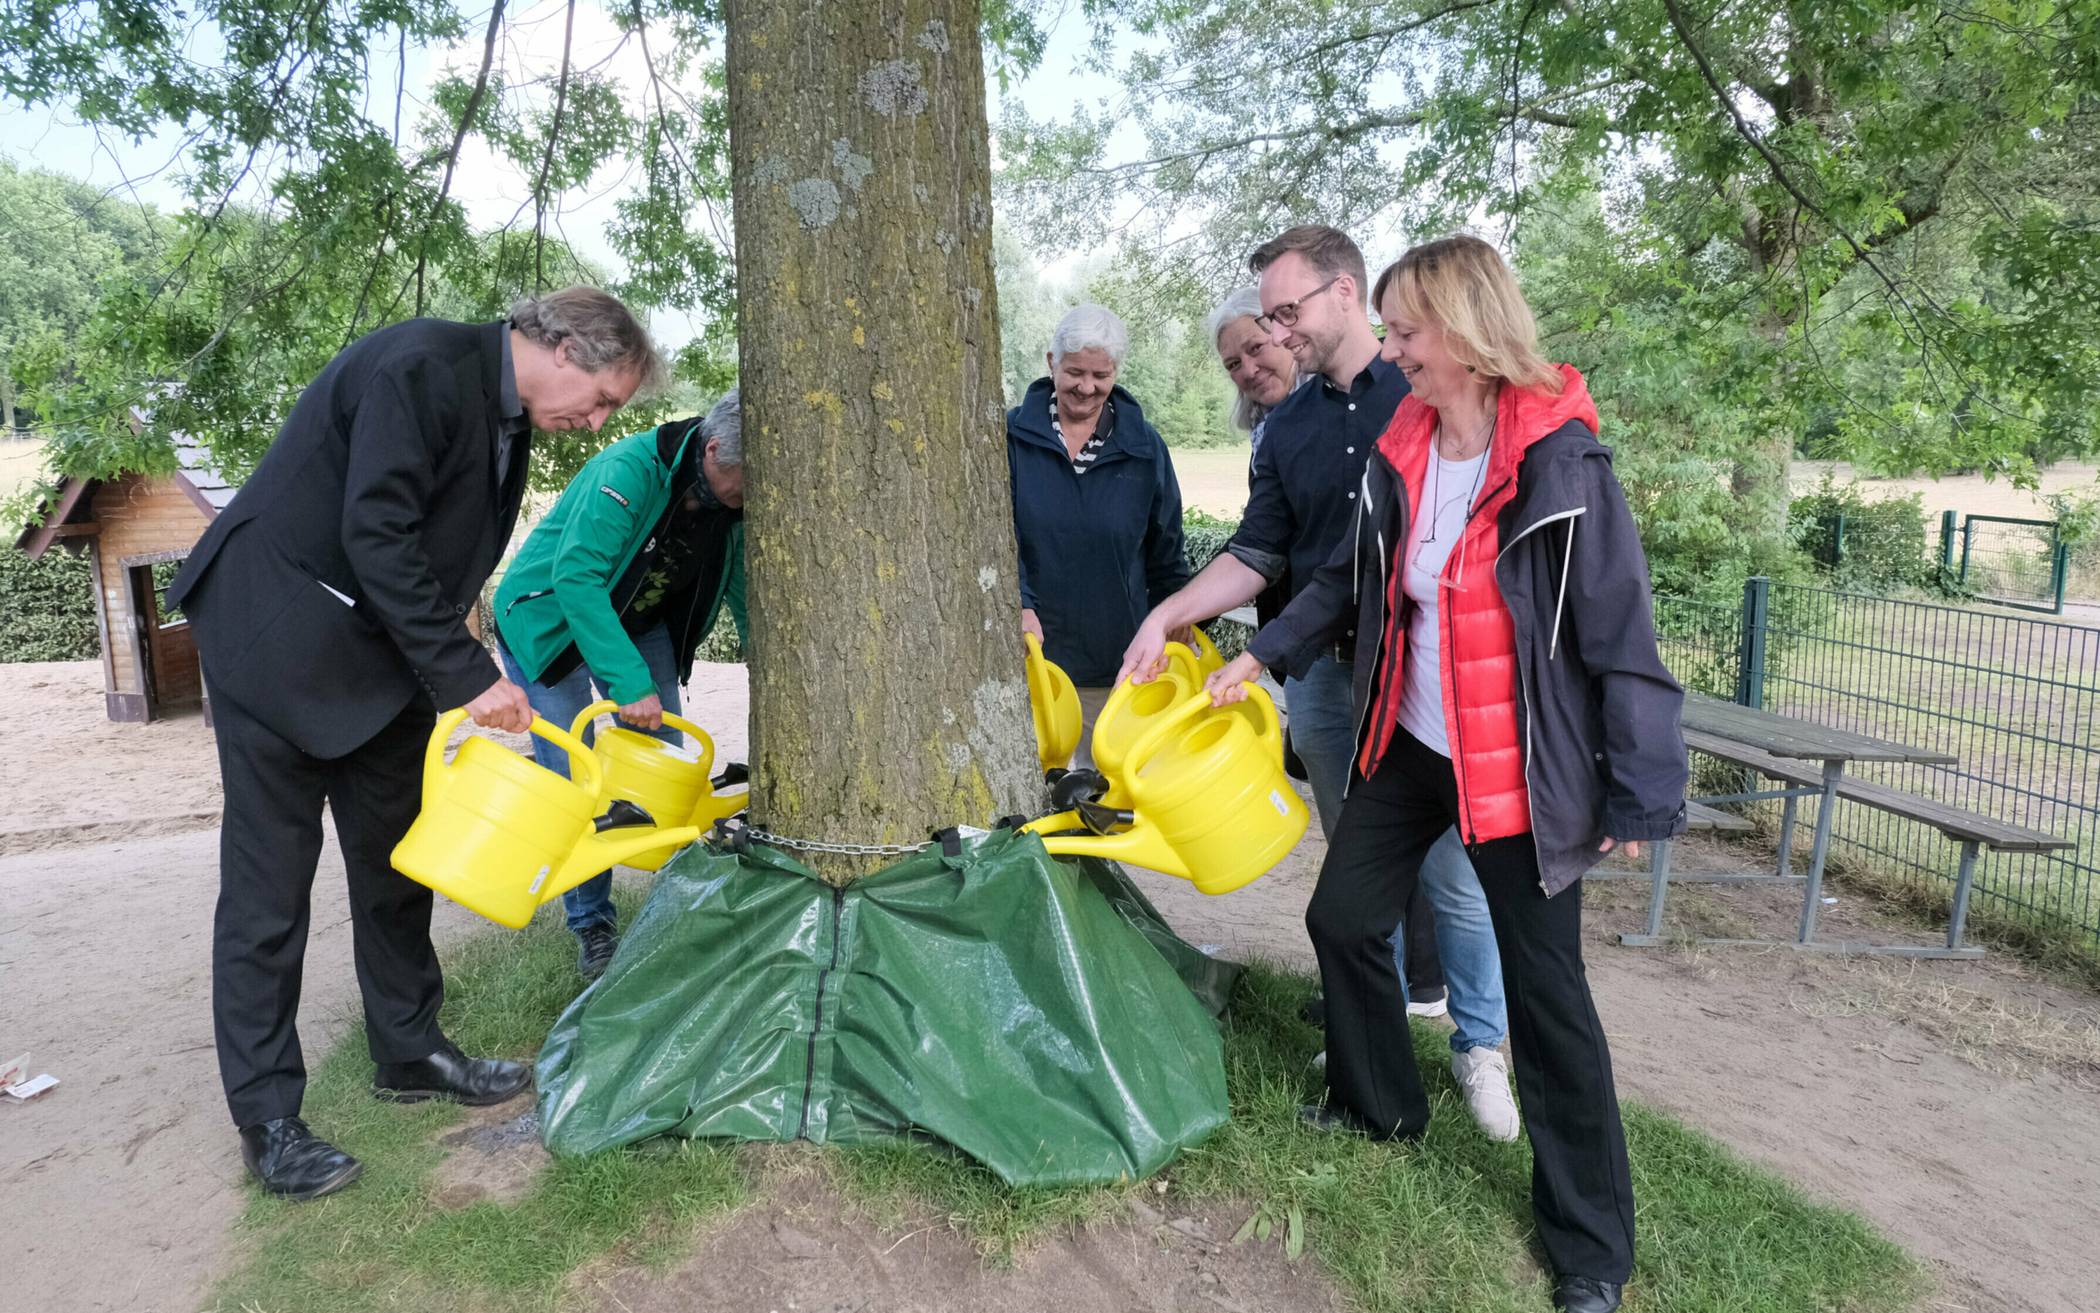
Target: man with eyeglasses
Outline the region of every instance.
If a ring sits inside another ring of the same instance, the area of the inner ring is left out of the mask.
[[[1293,595],[1353,532],[1361,479],[1374,445],[1410,387],[1398,368],[1383,360],[1365,308],[1366,270],[1361,251],[1345,233],[1324,224],[1293,226],[1251,253],[1249,267],[1260,279],[1258,327],[1291,352],[1301,373],[1312,377],[1269,413],[1240,527],[1212,564],[1151,612],[1127,649],[1120,677],[1148,679],[1158,672],[1168,631],[1245,604],[1279,577]],[[1498,1064],[1507,1026],[1500,967],[1485,897],[1454,829],[1432,848],[1394,948],[1412,1015],[1452,1015],[1454,1057],[1473,1115],[1492,1139],[1514,1141],[1520,1129],[1506,1074],[1473,1070]],[[1305,765],[1324,833],[1331,839],[1340,820],[1356,742],[1353,696],[1353,631],[1303,669],[1282,672],[1293,744]]]

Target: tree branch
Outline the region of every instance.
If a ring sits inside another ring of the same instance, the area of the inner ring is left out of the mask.
[[[416,314],[420,316],[426,307],[426,270],[429,239],[448,196],[464,141],[477,115],[486,91],[504,11],[506,0],[494,0],[485,34],[483,56],[476,82],[458,122],[453,142],[445,157],[445,169],[439,193],[426,220],[418,246],[418,254],[413,276],[416,286]]]
[[[1331,39],[1309,48],[1293,57],[1286,66],[1306,61],[1347,46],[1374,40],[1392,40],[1463,12],[1496,4],[1500,0],[1458,0],[1443,9],[1420,15],[1388,28],[1370,29]]]
[[[1814,215],[1840,237],[1851,250],[1857,260],[1866,264],[1887,287],[1893,296],[1909,310],[1908,302],[1899,286],[1862,243],[1830,218],[1826,211],[1802,191],[1773,152],[1750,126],[1716,77],[1711,64],[1693,37],[1678,0],[1662,0],[1672,26],[1715,98],[1728,114],[1738,135],[1761,157],[1775,182],[1805,210]]]
[[[552,120],[548,132],[547,144],[539,175],[534,187],[535,209],[535,294],[545,288],[544,254],[546,187],[565,109],[566,90],[569,78],[576,0],[568,0],[563,53]]]
[[[1085,168],[1080,173],[1107,178],[1131,176],[1193,159],[1206,160],[1217,155],[1255,145],[1319,138],[1331,142],[1346,142],[1374,131],[1417,128],[1431,120],[1430,112],[1417,110],[1386,114],[1371,114],[1343,124],[1317,124],[1294,129],[1249,134],[1233,139],[1200,145],[1186,150],[1102,168]],[[1574,90],[1512,109],[1506,105],[1496,110],[1496,117],[1506,122],[1525,121],[1545,126],[1572,128],[1580,123],[1578,116],[1550,111],[1543,106],[1582,89]]]

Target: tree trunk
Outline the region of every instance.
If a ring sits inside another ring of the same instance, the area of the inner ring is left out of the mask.
[[[1738,452],[1731,471],[1730,492],[1749,512],[1748,522],[1770,539],[1784,538],[1791,495],[1790,469],[1797,445],[1796,434],[1782,429],[1765,435],[1748,449]],[[1779,313],[1768,311],[1759,315],[1752,328],[1771,347],[1777,371],[1771,384],[1784,394],[1793,391],[1797,369],[1785,350],[1794,324]],[[1758,276],[1765,276],[1761,261],[1757,269]],[[1790,265],[1792,257],[1789,253],[1785,258]]]
[[[916,844],[934,829],[1032,809],[1042,800],[1023,668],[994,287],[985,95],[975,0],[840,0],[799,6],[734,0],[726,8],[742,394],[745,416],[752,649],[753,824],[783,836],[858,844]],[[835,881],[874,870],[890,861],[794,853]]]

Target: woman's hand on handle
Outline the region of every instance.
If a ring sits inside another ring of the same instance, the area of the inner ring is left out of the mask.
[[[1243,653],[1209,676],[1205,683],[1205,691],[1210,694],[1213,706],[1220,707],[1245,700],[1247,693],[1246,685],[1259,677],[1265,669],[1261,662],[1249,654]]]
[[[1023,608],[1021,612],[1021,628],[1024,635],[1032,635],[1041,643],[1044,639],[1043,628],[1035,610],[1031,608]]]

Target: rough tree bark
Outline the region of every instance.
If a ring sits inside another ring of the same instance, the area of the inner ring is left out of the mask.
[[[747,447],[754,822],[781,835],[856,843],[917,843],[933,829],[1031,809],[1041,799],[1022,662],[993,274],[986,109],[976,0],[839,0],[796,5],[733,0],[726,8],[741,371]],[[811,867],[836,880],[876,870],[884,861],[818,856]]]

